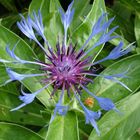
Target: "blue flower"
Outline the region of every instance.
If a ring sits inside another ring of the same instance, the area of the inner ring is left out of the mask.
[[[120,84],[130,91],[131,91],[124,83],[118,80],[118,78],[128,78],[126,74],[128,70],[122,73],[114,74],[110,75],[96,74],[90,71],[89,68],[91,66],[110,59],[116,59],[128,53],[131,49],[129,46],[126,50],[122,50],[123,44],[122,42],[110,52],[108,56],[101,60],[92,63],[93,56],[85,58],[87,54],[95,48],[113,39],[119,37],[112,35],[114,31],[119,27],[117,26],[108,31],[107,31],[111,23],[113,22],[114,18],[112,18],[107,21],[106,20],[107,13],[102,14],[94,25],[92,25],[92,29],[90,34],[88,38],[78,51],[72,43],[67,46],[67,31],[72,21],[74,14],[74,9],[72,9],[74,1],[68,6],[68,10],[64,13],[62,9],[59,9],[62,23],[64,27],[64,40],[62,45],[58,42],[55,49],[50,46],[49,43],[44,34],[44,28],[42,20],[41,12],[39,11],[37,15],[34,11],[32,19],[29,15],[26,20],[21,14],[22,21],[17,23],[20,30],[30,39],[34,40],[43,51],[45,55],[48,60],[47,62],[43,62],[39,60],[32,61],[24,60],[20,58],[15,54],[15,50],[17,46],[16,43],[12,50],[10,49],[10,45],[6,45],[6,51],[9,56],[14,60],[10,61],[0,58],[0,62],[6,63],[10,63],[33,64],[40,66],[40,74],[20,74],[16,72],[9,68],[5,68],[8,74],[10,79],[5,82],[4,85],[17,79],[22,84],[23,79],[36,76],[40,76],[44,78],[39,82],[43,82],[45,85],[44,87],[30,94],[25,92],[21,89],[22,96],[19,96],[19,98],[23,103],[17,107],[11,110],[12,111],[18,110],[28,104],[32,103],[37,95],[51,84],[53,89],[51,96],[52,97],[57,91],[62,90],[60,97],[54,108],[54,112],[51,118],[50,123],[54,120],[56,114],[63,115],[67,113],[68,109],[68,105],[63,103],[64,92],[65,90],[70,98],[71,94],[71,88],[74,93],[75,97],[81,106],[83,110],[85,115],[86,123],[90,123],[95,129],[98,135],[101,134],[95,121],[101,117],[101,111],[95,112],[86,108],[78,96],[81,95],[82,91],[80,87],[84,90],[90,95],[96,99],[101,109],[108,111],[113,110],[118,111],[115,105],[111,99],[97,96],[88,90],[85,85],[89,83],[89,82],[93,83],[93,78],[86,77],[89,75],[98,77],[99,76],[111,80]],[[89,42],[95,35],[100,35],[99,39],[90,49],[86,50],[86,48]],[[44,46],[39,42],[36,35],[40,36],[48,47],[47,51]]]

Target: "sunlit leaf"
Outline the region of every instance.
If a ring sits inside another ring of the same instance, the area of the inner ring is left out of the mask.
[[[19,140],[28,140],[26,139],[31,140],[43,140],[43,138],[34,132],[26,128],[19,125],[15,124],[0,122],[0,139],[3,140],[10,140],[12,139],[17,140],[21,139]]]
[[[120,140],[124,140],[128,138],[139,128],[140,124],[140,118],[139,120],[140,113],[139,108],[140,110],[140,104],[139,100],[140,96],[140,92],[137,93],[133,95],[129,95],[131,96],[127,97],[118,104],[117,107],[122,113],[123,114],[119,114],[113,111],[111,111],[105,114],[101,120],[98,123],[99,128],[101,132],[101,136],[97,136],[96,132],[93,130],[89,138],[89,140],[94,140],[92,139],[101,140]]]

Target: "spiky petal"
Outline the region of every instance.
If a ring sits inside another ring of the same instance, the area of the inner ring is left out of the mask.
[[[31,94],[30,93],[26,93],[21,89],[22,96],[19,96],[19,98],[23,103],[17,107],[13,109],[9,110],[11,111],[15,111],[27,105],[28,104],[29,104],[34,101],[34,100],[36,96],[37,95],[51,84],[52,82],[48,84],[42,88]]]
[[[84,44],[81,48],[80,50],[83,50],[91,39],[96,35],[100,33],[104,34],[107,30],[111,23],[113,22],[114,18],[112,18],[107,21],[105,21],[106,19],[107,14],[105,13],[103,13],[99,18],[95,24],[93,25],[91,34],[90,35]]]
[[[108,98],[99,97],[95,95],[91,92],[85,87],[82,85],[80,85],[88,94],[92,96],[97,100],[99,104],[102,109],[107,111],[111,110],[116,109],[115,104]]]
[[[40,76],[45,76],[46,74],[45,73],[37,74],[20,74],[14,71],[10,68],[6,68],[6,70],[10,78],[10,79],[5,82],[4,85],[8,84],[10,82],[17,80],[17,81],[21,81],[26,78]]]
[[[69,6],[68,7],[67,11],[66,12],[62,12],[64,11],[60,8],[59,10],[61,15],[61,20],[63,24],[64,28],[64,44],[66,47],[66,44],[67,40],[66,42],[67,36],[67,32],[68,28],[70,25],[73,18],[74,13],[74,9],[72,9],[72,8],[74,1],[75,0],[73,0]]]
[[[100,132],[97,125],[95,120],[99,119],[101,115],[101,112],[100,111],[96,112],[90,111],[92,110],[87,109],[81,101],[77,94],[76,93],[74,89],[75,88],[72,88],[76,98],[79,102],[84,111],[86,119],[86,123],[89,124],[90,123],[95,129],[98,135],[100,135]]]
[[[62,105],[63,95],[64,97],[64,91],[65,85],[63,85],[62,94],[61,92],[60,98],[58,102],[55,106],[54,113],[51,118],[50,123],[53,121],[57,113],[60,115],[65,115],[66,114],[68,110],[68,106],[66,106]]]
[[[128,45],[130,46],[126,48],[128,49],[124,50],[122,49],[123,45],[123,42],[120,42],[119,45],[114,48],[109,54],[109,55],[102,59],[98,61],[93,63],[93,65],[103,62],[107,60],[114,60],[119,58],[124,55],[128,53],[132,50],[132,45]]]
[[[18,22],[17,23],[18,28],[26,35],[29,39],[36,40],[36,37],[32,26],[31,19],[28,15],[28,19],[26,20],[20,13],[20,15],[22,19],[22,21]]]

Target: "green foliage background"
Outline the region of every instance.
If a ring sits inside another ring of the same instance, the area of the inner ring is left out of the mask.
[[[99,137],[90,125],[85,125],[84,118],[81,110],[75,102],[71,103],[71,109],[65,117],[57,116],[51,125],[48,125],[50,117],[56,101],[57,101],[57,95],[53,100],[49,100],[52,87],[45,91],[40,93],[34,103],[31,104],[15,112],[10,112],[10,109],[13,108],[21,103],[18,98],[20,91],[20,83],[14,82],[0,88],[0,140],[140,140],[140,93],[139,89],[140,85],[140,13],[140,0],[118,0],[112,1],[96,0],[92,1],[86,0],[75,0],[74,5],[75,13],[74,18],[69,30],[69,34],[73,43],[78,43],[78,47],[82,46],[84,42],[88,37],[91,31],[91,21],[95,23],[103,11],[108,13],[109,18],[115,16],[115,20],[111,26],[113,27],[119,24],[119,28],[114,34],[121,36],[121,39],[115,39],[93,51],[90,54],[94,55],[97,60],[105,57],[114,46],[118,44],[120,40],[124,41],[125,47],[130,43],[135,42],[136,46],[130,54],[116,61],[109,61],[102,63],[103,69],[102,73],[107,74],[111,74],[123,72],[131,65],[131,67],[127,74],[129,78],[121,78],[119,80],[125,83],[133,92],[128,91],[118,84],[108,80],[99,77],[94,79],[94,85],[87,85],[90,90],[98,95],[111,98],[115,102],[117,107],[124,114],[120,115],[113,111],[105,112],[98,122],[98,125],[102,135]],[[18,46],[16,50],[16,54],[23,59],[32,60],[36,57],[42,60],[45,59],[39,48],[33,43],[28,40],[19,30],[16,25],[16,22],[20,20],[19,13],[21,13],[27,17],[27,14],[32,15],[33,10],[37,11],[40,9],[43,17],[43,21],[45,28],[45,34],[51,45],[55,46],[59,35],[61,42],[63,38],[63,30],[58,9],[61,4],[65,10],[70,1],[66,0],[61,0],[60,2],[57,0],[11,0],[4,1],[0,0],[0,6],[1,10],[0,17],[0,58],[11,60],[11,58],[6,54],[5,47],[8,42],[12,48],[16,42],[19,41]],[[34,66],[26,65],[6,64],[0,63],[0,84],[4,83],[8,77],[5,70],[6,65],[21,73],[28,73],[32,72],[37,73],[36,67]],[[23,81],[24,86],[30,91],[32,92],[42,87],[38,78],[32,78]],[[97,41],[98,36],[90,42],[89,47]],[[92,109],[97,110],[98,108],[96,102]],[[82,98],[83,102],[87,97],[84,93]]]

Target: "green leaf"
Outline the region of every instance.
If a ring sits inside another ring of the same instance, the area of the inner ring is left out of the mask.
[[[3,93],[3,92],[6,93],[17,95],[19,95],[18,84],[15,82],[8,84],[2,87],[0,87],[0,92]]]
[[[118,80],[122,82],[128,86],[132,91],[135,91],[138,87],[139,89],[140,83],[140,70],[139,72],[140,67],[139,62],[140,64],[140,55],[132,55],[132,56],[125,58],[111,65],[107,68],[101,73],[99,74],[108,75],[122,73],[128,70],[128,71],[126,74],[127,78],[119,78]],[[93,84],[91,84],[88,86],[88,89],[94,93],[95,93],[100,96],[107,97],[111,98],[115,102],[129,95],[131,92],[126,89],[121,85],[117,83],[107,79],[100,77],[96,77],[94,81],[94,87]]]
[[[43,140],[43,138],[39,136],[39,135],[32,131],[26,128],[19,125],[8,123],[0,122],[0,139],[3,140],[12,140],[10,139],[19,140],[28,140],[26,139],[31,140]]]
[[[119,0],[120,2],[130,9],[134,11],[140,12],[140,4],[138,0]]]
[[[94,140],[92,139],[99,140],[125,140],[133,134],[137,130],[140,125],[140,118],[139,120],[140,112],[140,101],[139,103],[140,96],[140,92],[137,93],[126,98],[120,102],[117,106],[117,107],[122,113],[123,114],[119,114],[114,111],[111,111],[105,114],[98,123],[99,129],[101,133],[101,136],[97,136],[96,132],[93,130],[89,138],[89,140]]]
[[[92,5],[91,7],[90,2],[89,0],[85,0],[79,1],[75,0],[77,1],[74,1],[73,7],[74,11],[74,15],[73,20],[70,26],[71,33],[72,32],[78,28],[79,26],[83,21],[85,16],[87,16],[87,15],[91,9]]]
[[[15,7],[14,0],[10,0],[6,1],[0,0],[0,3],[6,8],[10,11],[17,12],[16,5]]]
[[[16,14],[10,14],[10,15],[5,17],[1,19],[1,24],[5,27],[13,31],[17,31],[17,29],[20,33],[20,31],[17,27],[16,22],[22,18],[18,15]],[[25,15],[24,16],[27,14],[26,12],[21,14]]]
[[[134,134],[134,135],[127,139],[128,140],[139,140],[140,138],[140,134],[138,132]]]
[[[15,34],[4,27],[2,26],[0,26],[0,42],[1,40],[0,49],[0,58],[8,60],[12,60],[11,59],[6,52],[5,48],[7,44],[10,44],[11,48],[13,48],[15,44],[19,41],[19,42],[15,51],[16,55],[20,57],[21,59],[34,61],[33,58],[37,58],[30,47],[27,45],[25,41],[24,41],[19,37]],[[7,67],[16,68],[17,71],[21,73],[25,72],[26,73],[31,73],[29,72],[36,73],[40,73],[42,72],[38,70],[39,68],[38,66],[30,65],[16,64],[12,63],[14,64],[6,65]],[[35,78],[29,78],[23,81],[23,84],[32,92],[34,92],[39,89],[43,87],[43,86],[40,82],[39,78],[33,77]],[[50,102],[49,97],[50,99],[50,93],[49,89],[43,91],[37,96],[40,101],[47,107],[52,106],[52,105],[54,102],[52,99]],[[5,79],[9,79],[4,66],[0,66],[1,71],[0,76],[0,82],[5,81],[7,80]]]
[[[121,13],[123,13],[124,9],[124,7],[119,3],[117,7],[116,5],[115,3],[115,7],[116,6],[114,9],[108,8],[107,7],[107,11],[109,14],[109,18],[115,17],[114,21],[111,23],[110,28],[110,29],[116,26],[120,26],[119,27],[115,32],[116,36],[117,34],[122,36],[120,37],[122,38],[117,38],[112,40],[112,41],[118,39],[119,41],[122,40],[126,42],[127,40],[127,42],[131,42],[135,41],[134,35],[133,24],[132,20],[131,19],[131,12],[128,11],[130,10],[124,10],[128,12],[125,12],[129,14],[125,14],[123,17]],[[115,45],[119,45],[117,44],[119,43],[115,44]],[[119,8],[121,9],[118,9]]]
[[[140,47],[140,23],[139,25],[140,21],[140,13],[136,13],[135,17],[136,15],[135,20],[135,29],[134,27],[135,31],[135,35],[138,47],[139,49]]]
[[[65,117],[59,116],[57,115],[54,120],[49,126],[47,134],[45,140],[72,140],[70,139],[75,140],[79,140],[78,127],[77,117],[76,117],[75,113],[71,112],[68,112]]]
[[[41,126],[45,125],[46,121],[46,119],[45,121],[40,113],[40,109],[41,110],[45,109],[40,105],[36,103],[30,104],[32,105],[27,105],[26,107],[21,109],[14,112],[11,112],[10,110],[16,107],[22,103],[19,100],[17,95],[11,94],[5,92],[1,92],[1,89],[0,92],[0,113],[1,111],[0,116],[0,121],[5,121],[18,123],[23,124],[33,125],[37,126]]]
[[[128,40],[126,40],[122,35],[121,38],[116,38],[112,40],[109,41],[110,43],[116,46],[120,43],[121,40],[124,44],[123,48],[127,48],[127,47],[130,43],[129,44]],[[111,35],[120,36],[120,34],[119,34],[115,32]]]
[[[35,57],[35,55],[32,50],[28,45],[28,44],[15,34],[11,31],[1,25],[0,26],[0,42],[1,40],[0,49],[0,58],[2,58],[8,60],[12,60],[10,56],[6,53],[6,48],[5,50],[6,45],[10,45],[10,48],[13,48],[15,44],[19,41],[19,44],[18,42],[17,47],[15,51],[18,57],[19,56],[22,58],[20,59],[33,60],[33,57]],[[31,69],[31,68],[26,66],[17,64],[18,65],[14,64],[9,65],[16,68],[24,68]]]
[[[88,38],[91,32],[93,24],[95,24],[98,19],[102,14],[103,12],[107,12],[106,11],[104,0],[95,0],[91,9],[87,16],[83,22],[75,31],[70,33],[72,38],[73,43],[77,43],[77,45],[79,48],[82,47],[82,46]],[[98,54],[98,52],[100,52],[103,46],[102,44],[102,47],[98,47],[90,52],[88,55],[96,56],[93,58],[95,59]],[[98,40],[100,36],[98,35],[94,37],[93,38],[89,43],[89,47],[87,48],[89,48]]]
[[[43,137],[44,140],[47,134],[47,129],[48,128],[44,127],[37,133],[42,137]]]

